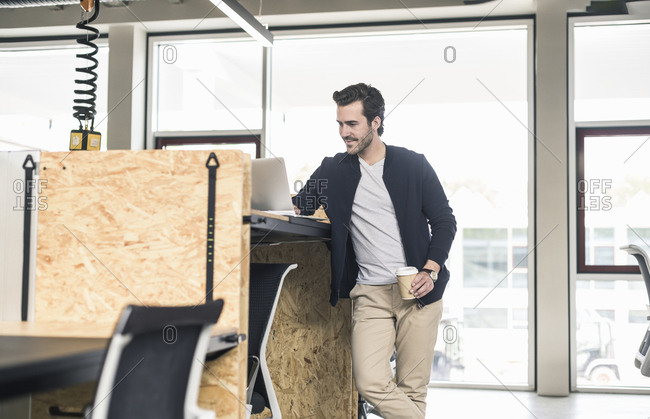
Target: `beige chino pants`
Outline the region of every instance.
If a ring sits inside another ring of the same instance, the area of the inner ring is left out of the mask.
[[[353,374],[357,389],[363,398],[371,404],[376,412],[386,419],[399,419],[424,418],[426,411],[426,395],[433,361],[436,338],[443,307],[441,300],[419,309],[416,300],[402,300],[397,284],[376,286],[357,284],[350,293],[353,304],[352,329],[352,360]],[[395,380],[391,379],[390,357],[396,349],[396,371]]]

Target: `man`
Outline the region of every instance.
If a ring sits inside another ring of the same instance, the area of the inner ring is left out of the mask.
[[[456,230],[456,222],[441,185],[433,169],[424,156],[401,147],[387,146],[382,141],[385,104],[381,93],[374,87],[361,83],[333,93],[340,133],[347,151],[325,159],[294,199],[296,213],[310,215],[322,204],[331,223],[331,304],[335,305],[338,299],[348,297],[353,300],[352,349],[353,374],[358,391],[384,418],[423,418],[426,411],[426,397],[439,321],[442,315],[442,296],[450,276],[445,264]],[[412,282],[410,291],[417,299],[402,300],[394,271],[403,266],[414,266],[420,271]],[[395,382],[391,380],[390,357],[396,350]]]

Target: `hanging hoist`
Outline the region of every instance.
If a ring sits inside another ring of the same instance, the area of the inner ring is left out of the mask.
[[[94,42],[99,36],[99,30],[88,25],[98,17],[100,7],[99,0],[81,0],[80,5],[82,9],[80,22],[75,26],[79,29],[87,31],[84,35],[80,35],[77,39],[78,44],[91,48],[90,52],[76,54],[77,58],[89,61],[87,67],[76,67],[76,71],[89,77],[84,79],[75,79],[75,83],[85,88],[74,89],[74,93],[82,98],[74,98],[74,111],[73,115],[79,122],[79,129],[71,131],[69,150],[100,150],[101,134],[94,131],[94,121],[96,113],[96,105],[95,105],[97,85],[96,86],[98,61],[95,57],[99,49]]]

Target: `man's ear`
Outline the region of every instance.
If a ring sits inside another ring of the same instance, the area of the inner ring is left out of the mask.
[[[378,116],[377,116],[373,119],[372,123],[372,127],[375,131],[376,130],[381,126],[381,118]]]

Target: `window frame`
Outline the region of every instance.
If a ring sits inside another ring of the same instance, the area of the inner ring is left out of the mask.
[[[645,387],[621,387],[613,386],[591,387],[578,382],[577,361],[578,357],[577,346],[578,317],[577,310],[577,302],[584,290],[593,289],[593,281],[604,281],[611,282],[623,280],[630,284],[637,284],[645,288],[641,275],[609,273],[589,273],[579,272],[577,258],[578,250],[577,236],[578,227],[576,205],[577,207],[577,187],[570,184],[568,189],[569,199],[568,210],[569,236],[569,287],[570,331],[569,349],[570,377],[570,391],[583,393],[640,394],[649,395],[650,391]],[[577,145],[576,128],[593,128],[634,127],[650,125],[650,120],[631,119],[627,120],[580,120],[576,121],[574,109],[575,89],[575,44],[574,29],[578,27],[598,25],[631,25],[639,23],[647,23],[648,19],[629,15],[607,16],[586,16],[569,14],[567,24],[568,59],[567,63],[568,79],[567,103],[568,107],[568,130],[569,182],[575,181],[577,177]]]
[[[266,131],[265,127],[267,107],[266,98],[263,93],[266,89],[266,79],[265,70],[266,51],[263,51],[262,74],[262,120],[262,129],[250,129],[245,128],[240,130],[192,131],[153,131],[154,122],[154,105],[157,101],[158,93],[155,86],[156,76],[156,62],[158,58],[158,51],[155,45],[166,42],[213,40],[223,42],[249,40],[248,36],[242,30],[223,29],[225,30],[215,30],[198,33],[179,32],[175,33],[147,33],[147,87],[145,115],[145,149],[158,149],[158,139],[172,137],[182,137],[186,139],[186,144],[195,144],[209,142],[227,143],[231,142],[236,143],[227,139],[236,136],[244,136],[257,137],[256,148],[257,155],[265,156],[264,150]],[[202,141],[205,136],[211,136],[218,140]]]
[[[586,242],[585,209],[580,207],[580,203],[584,202],[585,195],[584,191],[581,192],[578,185],[585,181],[584,173],[585,167],[584,155],[585,137],[596,137],[601,136],[605,137],[639,135],[650,135],[650,126],[604,126],[600,127],[576,127],[575,133],[576,143],[576,177],[575,190],[576,198],[575,202],[577,237],[577,273],[629,274],[641,274],[638,265],[588,265],[586,262]]]
[[[155,149],[163,149],[167,146],[172,145],[214,144],[255,144],[256,152],[254,158],[261,158],[261,143],[259,135],[247,134],[236,135],[236,134],[224,135],[218,132],[211,135],[190,135],[191,133],[182,132],[177,135],[155,136]]]

